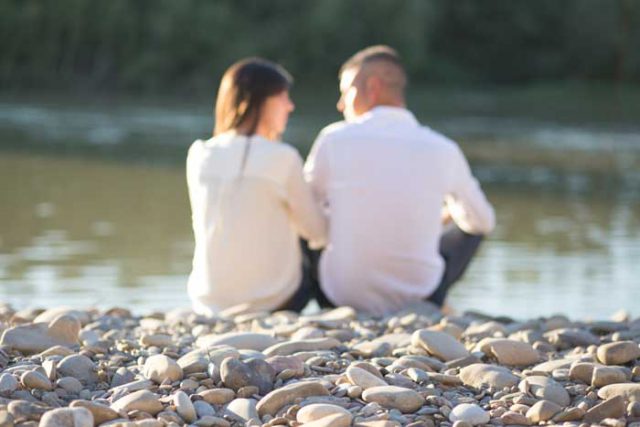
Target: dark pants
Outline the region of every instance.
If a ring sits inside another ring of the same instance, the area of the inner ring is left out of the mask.
[[[442,308],[447,294],[453,284],[461,278],[483,239],[482,235],[474,235],[466,233],[457,227],[454,223],[450,223],[445,229],[440,240],[440,254],[445,262],[445,269],[440,283],[433,294],[426,299]],[[322,291],[320,287],[318,272],[318,267],[321,251],[310,250],[305,241],[301,241],[303,252],[303,283],[292,299],[299,305],[303,299],[303,295],[307,295],[302,308],[312,296],[316,298],[321,308],[331,308],[336,307]]]
[[[305,307],[312,298],[318,299],[317,292],[321,292],[319,287],[318,270],[318,263],[321,252],[309,249],[306,241],[300,240],[302,252],[302,277],[300,285],[298,289],[293,296],[275,311],[284,310],[299,312]]]

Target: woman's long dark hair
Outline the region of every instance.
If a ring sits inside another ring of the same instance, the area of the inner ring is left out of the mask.
[[[255,133],[260,116],[261,109],[266,99],[271,96],[276,95],[290,88],[293,82],[293,78],[284,68],[270,61],[260,58],[246,58],[229,67],[222,78],[218,93],[215,109],[215,119],[214,136],[248,124],[249,128],[248,135]]]

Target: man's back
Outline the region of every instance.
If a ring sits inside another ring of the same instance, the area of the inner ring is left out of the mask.
[[[466,160],[455,143],[419,124],[408,110],[395,107],[376,107],[353,123],[341,123],[330,126],[321,133],[308,160],[306,170],[316,197],[328,205],[330,230],[329,243],[320,260],[320,277],[323,291],[332,302],[339,305],[348,305],[374,313],[384,313],[431,294],[437,286],[443,273],[444,263],[438,252],[439,239],[442,232],[441,213],[443,202],[447,199],[454,219],[463,230],[471,233],[489,231],[494,225],[493,211],[469,170]]]

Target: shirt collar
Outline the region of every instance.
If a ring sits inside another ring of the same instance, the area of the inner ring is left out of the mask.
[[[408,123],[418,125],[419,123],[412,112],[405,108],[392,106],[376,106],[360,117],[359,119],[363,121],[368,120],[379,120]]]

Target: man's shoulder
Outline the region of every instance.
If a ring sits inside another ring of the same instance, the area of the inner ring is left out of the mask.
[[[343,120],[336,122],[332,123],[324,127],[319,133],[319,137],[328,137],[339,136],[345,133],[351,128],[353,124]]]

